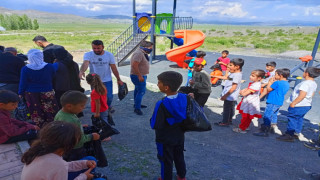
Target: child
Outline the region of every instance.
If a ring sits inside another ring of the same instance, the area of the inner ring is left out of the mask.
[[[227,50],[223,50],[221,54],[223,55],[216,60],[220,60],[218,62],[221,66],[221,67],[223,74],[226,74],[228,64],[230,63],[230,59],[227,57],[229,53],[229,51]]]
[[[177,91],[182,82],[182,75],[176,72],[172,71],[166,71],[157,76],[158,80],[158,87],[160,91],[166,94],[166,96],[164,99],[157,102],[151,119],[150,120],[151,128],[155,129],[157,150],[158,150],[158,157],[161,164],[161,177],[159,180],[172,180],[173,160],[177,171],[177,180],[185,180],[186,170],[186,165],[184,159],[184,132],[180,126],[182,121],[186,118],[187,114],[186,110],[187,106],[187,95],[179,93]]]
[[[261,86],[261,81],[265,74],[266,73],[262,70],[258,69],[251,72],[250,79],[251,82],[249,83],[248,88],[246,88],[240,91],[240,95],[244,97],[243,98],[237,107],[237,109],[241,115],[242,117],[239,127],[233,128],[233,131],[239,133],[246,133],[246,129],[249,127],[251,122],[253,118],[258,117],[256,118],[261,118],[260,109],[260,101],[259,97]]]
[[[290,70],[285,68],[284,69],[280,69],[276,70],[274,78],[270,78],[269,82],[266,89],[269,93],[269,94],[267,98],[266,106],[263,118],[264,123],[262,124],[260,129],[259,132],[253,133],[253,135],[260,136],[268,136],[268,131],[269,133],[270,128],[272,128],[273,133],[276,128],[277,130],[277,115],[282,105],[286,94],[290,87],[288,82],[287,79],[290,75]]]
[[[87,101],[87,96],[84,94],[78,91],[67,91],[67,92],[63,94],[60,100],[62,107],[62,108],[56,115],[54,120],[57,121],[63,121],[75,124],[76,125],[80,128],[81,132],[81,138],[77,144],[75,145],[73,150],[68,153],[65,154],[64,159],[68,161],[78,160],[86,156],[84,145],[85,143],[93,141],[97,143],[99,147],[96,149],[98,150],[96,156],[98,160],[98,167],[102,166],[106,166],[107,162],[102,161],[105,157],[104,153],[101,146],[101,142],[99,141],[100,137],[99,133],[84,134],[83,126],[82,126],[80,121],[78,117],[76,115],[84,109]],[[88,125],[84,125],[84,127],[88,127]],[[100,158],[98,157],[103,156]]]
[[[197,103],[203,108],[208,99],[210,95],[211,91],[211,82],[210,75],[204,70],[203,69],[206,63],[206,62],[204,59],[200,58],[196,58],[194,62],[194,70],[192,73],[192,79],[190,80],[190,84],[192,88],[193,88],[197,91],[194,95],[194,97]]]
[[[290,105],[288,109],[288,122],[287,129],[286,133],[281,136],[277,137],[276,139],[281,141],[294,142],[294,139],[298,137],[301,132],[303,124],[303,118],[307,112],[311,109],[312,98],[317,88],[317,83],[313,80],[320,75],[320,68],[310,67],[309,67],[304,71],[303,76],[305,80],[297,85],[294,89],[292,94],[288,101]]]
[[[48,124],[41,129],[39,139],[34,142],[31,147],[28,151],[24,153],[21,160],[25,165],[23,168],[21,175],[21,180],[44,180],[68,180],[68,172],[79,171],[84,169],[88,169],[83,173],[79,173],[78,177],[74,178],[77,180],[81,180],[92,179],[93,175],[90,173],[92,169],[96,167],[95,161],[87,160],[83,160],[77,161],[67,162],[62,159],[62,155],[67,152],[71,150],[78,142],[81,136],[81,132],[78,127],[71,123],[54,121]]]
[[[244,60],[240,58],[233,58],[228,65],[229,74],[227,77],[223,76],[211,76],[226,80],[225,83],[224,90],[223,88],[221,100],[224,101],[223,110],[223,120],[214,124],[218,126],[228,126],[232,124],[232,117],[234,116],[235,110],[235,106],[239,95],[242,78],[242,68],[244,64]]]
[[[192,78],[192,70],[193,72],[194,62],[197,57],[198,58],[202,58],[202,59],[206,56],[206,52],[202,51],[197,51],[196,58],[193,58],[194,59],[191,59],[189,64],[188,67],[188,77],[187,81],[186,86],[189,86],[189,82]]]
[[[262,89],[261,96],[260,94],[260,99],[263,99],[268,93],[267,89],[266,88],[268,84],[270,78],[273,78],[275,76],[276,68],[276,62],[272,61],[267,63],[266,64],[266,69],[267,71],[265,76],[266,78],[262,80],[262,86],[261,84]]]
[[[5,90],[0,90],[0,144],[14,143],[15,142],[35,139],[37,136],[37,130],[39,130],[39,127],[28,123],[11,118],[10,110],[11,111],[12,111],[16,109],[19,101],[19,98],[17,94],[11,91]]]
[[[89,85],[90,83],[91,89],[92,87],[91,98],[91,111],[94,113],[94,117],[99,117],[107,123],[108,123],[108,113],[107,96],[107,92],[106,88],[102,82],[99,75],[92,73],[94,74],[89,74],[86,76],[86,80]]]

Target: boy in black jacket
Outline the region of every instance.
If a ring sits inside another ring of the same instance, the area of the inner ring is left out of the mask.
[[[172,180],[173,160],[177,171],[177,180],[185,180],[186,171],[186,167],[184,159],[184,132],[181,127],[181,123],[186,119],[187,115],[187,95],[179,93],[177,91],[182,82],[182,74],[172,71],[166,71],[157,76],[158,80],[158,86],[161,92],[165,93],[166,97],[156,103],[152,118],[150,120],[151,128],[155,129],[157,150],[158,150],[158,155],[157,155],[161,165],[161,177],[159,180]]]

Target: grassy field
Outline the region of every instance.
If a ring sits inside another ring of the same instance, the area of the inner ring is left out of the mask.
[[[216,51],[220,52],[224,49],[233,50],[252,50],[268,54],[273,54],[296,50],[306,50],[311,51],[314,45],[318,30],[317,27],[279,27],[243,26],[221,25],[196,25],[192,28],[203,31],[207,37],[204,44],[201,47],[202,50],[209,51]],[[52,24],[40,24],[40,29],[36,31],[32,30],[16,31],[10,31],[0,32],[0,44],[6,46],[12,46],[17,48],[20,52],[25,53],[31,48],[37,48],[32,41],[32,38],[37,35],[44,35],[51,43],[62,45],[70,51],[86,51],[90,49],[90,42],[95,39],[102,39],[106,46],[110,43],[127,28],[131,24],[122,24],[116,23],[108,24],[86,23],[77,23],[61,24],[56,23]],[[164,37],[157,37],[157,50],[159,54],[169,50],[170,44],[170,40]]]

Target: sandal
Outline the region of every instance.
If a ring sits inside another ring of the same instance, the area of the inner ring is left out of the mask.
[[[231,129],[235,132],[244,134],[248,132],[245,130],[243,130],[238,127]]]

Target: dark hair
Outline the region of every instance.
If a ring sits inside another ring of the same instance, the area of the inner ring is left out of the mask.
[[[43,36],[37,35],[39,36],[35,36],[33,39],[34,42],[39,41],[47,42],[46,38]]]
[[[312,67],[308,67],[305,71],[307,74],[308,72],[309,77],[314,78],[318,77],[319,75],[320,77],[320,68]]]
[[[276,62],[272,61],[267,63],[266,62],[266,66],[269,66],[276,67],[277,63],[276,65]]]
[[[4,52],[5,47],[0,45],[0,52]]]
[[[5,52],[17,53],[17,49],[13,47],[8,47],[4,49],[4,53]]]
[[[61,105],[64,106],[67,104],[69,104],[76,105],[87,101],[88,97],[83,93],[79,91],[78,91],[71,90],[66,92],[61,96],[60,101]]]
[[[231,60],[230,63],[231,63],[235,66],[239,66],[241,71],[244,64],[244,59],[240,58],[235,58]]]
[[[61,148],[62,148],[64,153],[65,153],[73,149],[74,147],[79,141],[81,137],[81,131],[79,127],[72,123],[61,121],[53,121],[44,126],[40,131],[38,139],[34,141],[29,149],[23,155],[21,161],[27,165],[28,165],[37,157],[52,153]]]
[[[103,84],[101,80],[99,75],[92,73],[94,74],[89,74],[86,76],[86,80],[88,84],[90,84],[93,89],[99,94],[101,95],[105,95],[107,92],[105,85]]]
[[[153,46],[154,42],[153,44],[152,42],[143,40],[140,44],[140,46],[144,47],[148,47]]]
[[[92,45],[100,45],[104,46],[103,41],[99,40],[93,40],[92,43]]]
[[[202,51],[197,51],[196,57],[199,58],[206,56],[206,52]]]
[[[260,69],[255,69],[257,70],[253,70],[252,73],[253,73],[258,77],[264,78],[265,76],[265,71]]]
[[[228,56],[229,52],[228,50],[227,50],[223,50],[222,53],[226,53]]]
[[[276,72],[279,76],[284,76],[282,77],[287,79],[290,75],[290,70],[286,68],[282,68],[284,69],[277,69]]]
[[[182,83],[183,79],[181,74],[177,72],[173,71],[166,71],[164,72],[163,72],[157,76],[158,80],[162,82],[163,84],[164,85],[169,87],[172,92],[176,92]]]
[[[19,102],[19,96],[15,93],[11,91],[7,90],[0,90],[0,103],[4,103],[5,104],[10,103],[14,103]]]

